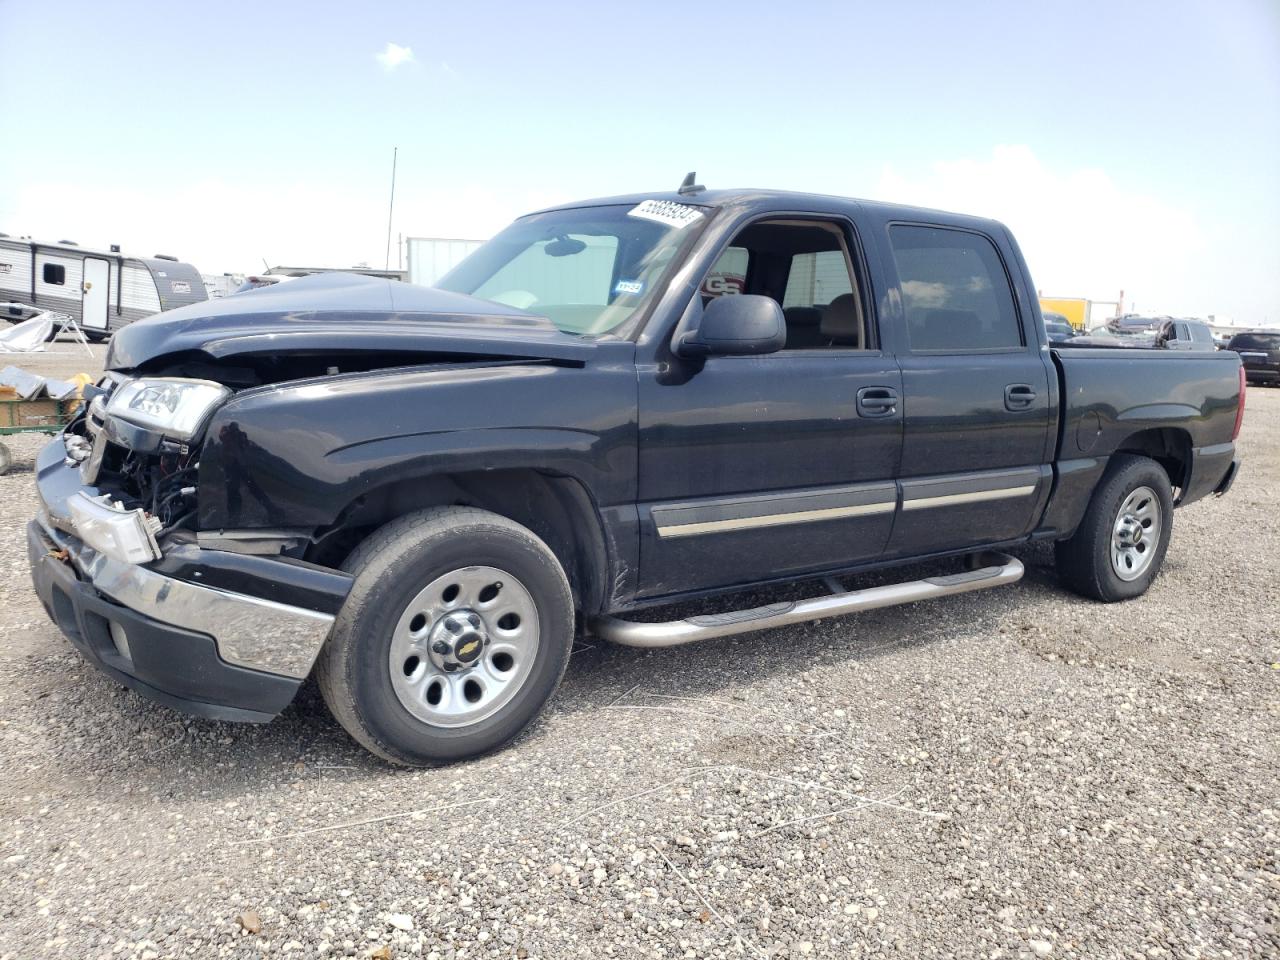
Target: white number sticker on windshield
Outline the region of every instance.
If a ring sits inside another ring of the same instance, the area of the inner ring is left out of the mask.
[[[688,226],[703,217],[703,212],[697,208],[670,201],[654,200],[646,200],[639,204],[628,212],[628,216],[649,220],[680,229]]]

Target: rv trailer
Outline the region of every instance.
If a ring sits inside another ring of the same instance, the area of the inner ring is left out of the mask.
[[[46,243],[0,234],[0,316],[16,324],[43,310],[71,316],[91,339],[103,339],[134,320],[208,298],[200,273],[191,265],[163,255],[145,259],[122,255],[116,248],[109,252],[87,250],[69,241]]]

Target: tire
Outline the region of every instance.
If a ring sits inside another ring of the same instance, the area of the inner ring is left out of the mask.
[[[408,514],[377,530],[353,552],[343,566],[356,579],[317,662],[317,681],[324,700],[341,726],[358,742],[383,759],[410,766],[436,765],[478,756],[507,744],[530,724],[558,686],[567,665],[574,636],[574,608],[569,583],[556,557],[543,541],[526,528],[495,513],[468,507],[441,507]]]
[[[12,466],[12,455],[10,450],[4,442],[0,441],[0,476],[6,475]]]
[[[1145,593],[1162,566],[1172,531],[1173,507],[1171,481],[1162,466],[1147,457],[1123,454],[1113,457],[1086,510],[1076,534],[1055,544],[1055,559],[1059,577],[1071,590],[1104,603],[1132,599]]]

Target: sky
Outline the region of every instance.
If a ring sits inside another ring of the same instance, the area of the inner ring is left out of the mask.
[[[399,148],[390,263],[398,261],[397,236],[485,238],[522,213],[566,200],[675,187],[690,169],[708,186],[792,189],[923,205],[999,218],[1014,231],[1043,294],[1114,301],[1123,288],[1128,309],[1280,325],[1280,0],[948,3],[943,0],[635,3],[343,2],[166,3],[0,0],[0,232],[180,256],[207,273],[259,271],[265,265],[381,266],[385,261],[392,153]]]

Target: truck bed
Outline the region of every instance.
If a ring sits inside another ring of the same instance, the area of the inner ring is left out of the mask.
[[[1111,454],[1123,452],[1143,453],[1169,464],[1190,464],[1176,473],[1170,466],[1171,481],[1179,488],[1178,505],[1187,504],[1212,492],[1230,466],[1241,382],[1239,357],[1232,352],[1094,347],[1060,348],[1050,350],[1058,374],[1061,400],[1058,446],[1061,478],[1088,461],[1104,462]]]

